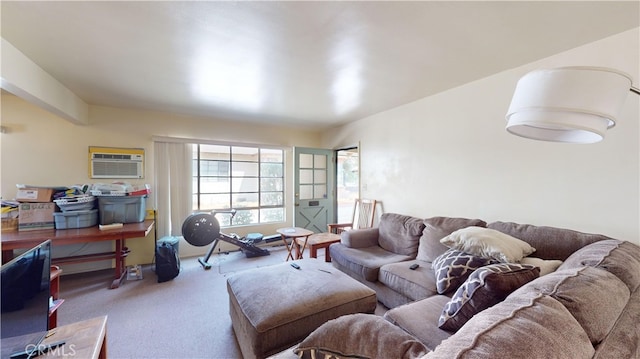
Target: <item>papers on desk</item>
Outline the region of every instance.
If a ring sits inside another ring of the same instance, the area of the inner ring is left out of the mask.
[[[99,227],[100,230],[105,230],[118,229],[123,227],[123,223],[114,223],[105,225],[100,224]]]

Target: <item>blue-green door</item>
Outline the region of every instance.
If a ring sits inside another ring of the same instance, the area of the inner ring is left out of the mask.
[[[327,223],[333,223],[335,198],[335,171],[334,150],[320,149],[294,147],[294,178],[294,225],[318,233],[327,231]]]

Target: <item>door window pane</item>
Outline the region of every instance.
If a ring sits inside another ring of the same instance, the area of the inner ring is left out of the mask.
[[[302,168],[299,172],[299,180],[300,184],[312,184],[313,182],[313,170],[308,169],[304,170]]]
[[[314,162],[313,167],[316,168],[326,168],[327,162],[327,157],[324,155],[314,155]]]
[[[299,188],[300,192],[299,197],[302,200],[310,199],[314,198],[313,195],[313,185],[300,185]]]
[[[327,198],[327,189],[326,185],[315,185],[314,188],[314,198]]]
[[[302,168],[313,168],[313,155],[309,154],[300,154],[299,157],[299,167]]]
[[[323,184],[327,183],[327,171],[325,170],[314,170],[314,183],[317,184]]]

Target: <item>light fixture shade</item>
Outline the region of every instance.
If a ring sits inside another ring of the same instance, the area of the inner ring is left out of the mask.
[[[566,67],[562,68],[539,70],[528,73],[519,80],[506,117],[507,121],[506,130],[512,134],[531,139],[559,142],[578,143],[594,143],[602,140],[607,129],[613,126],[630,89],[632,81],[629,75],[613,69],[594,67]]]

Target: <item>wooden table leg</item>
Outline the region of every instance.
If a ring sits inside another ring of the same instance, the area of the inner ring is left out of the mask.
[[[305,238],[301,249],[300,246],[297,242],[298,241],[294,240],[296,243],[296,249],[297,259],[303,259],[304,250],[305,250],[309,236],[305,236]]]
[[[122,283],[126,277],[126,256],[128,252],[128,248],[124,247],[125,242],[124,238],[120,240],[115,240],[115,277],[112,283],[110,288],[113,289],[119,288]]]
[[[10,261],[14,258],[14,254],[12,249],[10,250],[2,250],[2,264],[4,264]]]
[[[295,238],[292,238],[292,242],[291,245],[288,244],[286,240],[287,237],[285,235],[281,234],[281,237],[287,249],[288,253],[287,257],[285,261],[287,261],[291,258],[293,261],[294,259],[292,252],[293,248],[293,247],[295,244]]]

